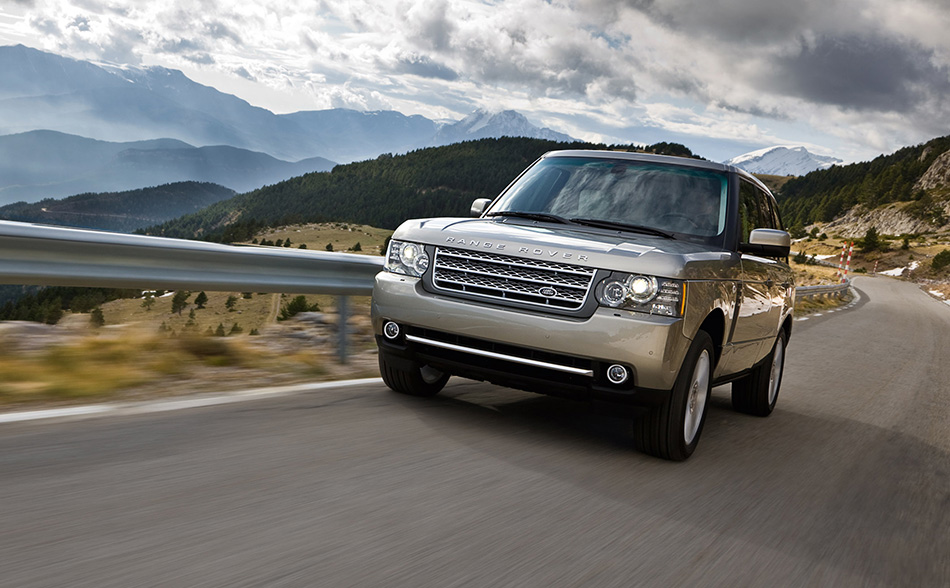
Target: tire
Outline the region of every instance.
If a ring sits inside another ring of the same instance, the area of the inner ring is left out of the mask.
[[[772,350],[765,360],[753,368],[752,372],[747,376],[732,383],[732,406],[738,412],[763,417],[770,416],[776,404],[781,385],[784,368],[785,350],[787,343],[787,338],[784,330],[780,331]]]
[[[673,389],[660,405],[651,409],[637,420],[634,432],[635,444],[640,451],[658,457],[674,461],[682,461],[691,456],[698,444],[705,421],[715,359],[711,337],[703,331],[699,331],[688,350]]]
[[[445,385],[450,376],[446,373],[416,362],[411,362],[412,367],[408,371],[395,366],[379,355],[379,369],[385,384],[393,391],[413,396],[424,397],[430,397],[439,393]]]

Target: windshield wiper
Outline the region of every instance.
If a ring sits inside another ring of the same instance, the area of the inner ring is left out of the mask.
[[[593,227],[626,231],[630,231],[659,236],[670,239],[676,238],[670,233],[651,227],[605,220],[597,219],[577,218],[573,218],[569,220],[574,223]]]
[[[500,211],[490,213],[486,216],[493,217],[497,216],[521,218],[559,223],[562,224],[574,224],[572,221],[560,216],[554,214],[539,212],[515,211]]]

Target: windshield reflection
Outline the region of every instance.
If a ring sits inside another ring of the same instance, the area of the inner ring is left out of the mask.
[[[491,210],[490,215],[506,211],[547,214],[569,219],[603,220],[610,223],[653,228],[666,233],[705,238],[720,236],[725,226],[727,191],[727,179],[725,174],[713,171],[634,161],[576,157],[551,157],[542,160],[529,170],[511,187]]]

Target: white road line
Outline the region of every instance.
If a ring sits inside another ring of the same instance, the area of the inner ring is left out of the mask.
[[[163,400],[119,403],[108,403],[51,409],[0,413],[0,424],[37,420],[65,418],[86,418],[109,415],[131,415],[180,410],[241,402],[267,397],[275,397],[328,389],[349,387],[375,383],[382,384],[381,378],[366,378],[362,379],[333,381],[241,390],[223,394]]]

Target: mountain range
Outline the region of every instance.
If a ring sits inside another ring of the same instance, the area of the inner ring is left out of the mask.
[[[488,137],[521,136],[570,141],[569,136],[533,125],[516,111],[490,112],[480,110],[458,122],[440,123],[418,115],[407,116],[395,111],[362,112],[338,109],[277,114],[187,78],[182,72],[162,67],[133,67],[83,62],[19,45],[0,47],[0,135],[44,129],[111,142],[126,142],[165,138],[175,139],[199,147],[225,145],[267,154],[275,158],[293,162],[318,156],[340,163],[372,158],[384,153],[403,153],[414,149]]]
[[[738,167],[752,173],[785,176],[803,176],[810,172],[821,169],[825,169],[837,164],[841,164],[842,160],[833,157],[817,155],[810,152],[803,146],[774,146],[743,154],[723,162]]]
[[[121,143],[97,140],[53,131],[43,130],[0,136],[0,205],[21,201],[29,202],[90,192],[115,192],[184,181],[212,182],[239,192],[247,191],[307,173],[332,169],[334,162],[318,157],[292,163],[280,160],[266,154],[228,146],[195,147],[176,139],[159,139]]]

